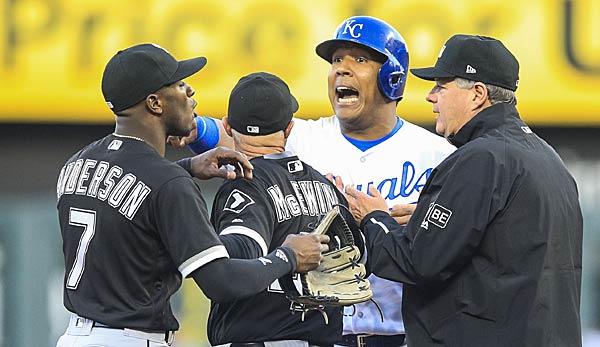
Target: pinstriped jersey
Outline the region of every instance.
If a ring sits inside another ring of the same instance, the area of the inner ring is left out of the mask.
[[[58,210],[66,269],[64,283],[64,304],[69,311],[112,327],[156,331],[177,330],[179,326],[170,308],[169,298],[180,287],[182,279],[201,266],[215,259],[229,256],[208,221],[208,214],[199,187],[184,169],[162,157],[146,143],[138,140],[113,135],[109,135],[82,149],[66,162],[61,171],[57,184]]]
[[[401,203],[416,203],[420,193],[433,169],[446,157],[455,150],[445,139],[405,120],[398,118],[401,125],[397,131],[380,143],[364,151],[357,148],[342,134],[339,122],[335,115],[314,120],[295,119],[295,123],[285,149],[295,152],[302,160],[311,165],[323,174],[330,173],[341,177],[345,184],[352,184],[359,190],[366,193],[370,186],[375,186],[386,200],[389,207]],[[371,275],[369,278],[374,295],[374,299],[381,307],[385,318],[383,324],[378,308],[371,302],[362,303],[349,310],[344,319],[344,334],[367,334],[389,335],[405,333],[401,314],[402,284],[390,281]]]
[[[344,198],[326,178],[288,152],[251,159],[254,171],[252,180],[238,179],[233,181],[225,182],[216,195],[211,218],[213,224],[220,235],[233,234],[243,235],[252,239],[259,245],[262,253],[254,256],[265,255],[283,243],[287,235],[302,232],[310,232],[317,226],[319,221],[332,207],[340,202],[346,203]],[[309,311],[303,322],[301,313],[290,312],[290,303],[276,280],[267,290],[251,297],[226,303],[212,303],[208,326],[208,334],[211,344],[215,345],[233,342],[248,342],[282,340],[303,340],[320,345],[329,345],[339,340],[342,332],[342,313],[340,308],[327,308],[329,324],[325,324],[324,319],[318,311]]]

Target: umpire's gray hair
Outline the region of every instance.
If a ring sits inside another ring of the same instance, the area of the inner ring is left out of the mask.
[[[487,84],[484,83],[488,91],[488,97],[492,105],[499,103],[506,103],[516,105],[517,101],[515,94],[512,90],[507,89],[493,85]],[[455,80],[459,88],[464,89],[469,89],[473,88],[476,82],[474,81],[458,77],[456,77]]]

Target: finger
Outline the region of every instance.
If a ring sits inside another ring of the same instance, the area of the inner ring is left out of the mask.
[[[394,217],[394,218],[398,224],[403,225],[407,224],[409,221],[411,216],[404,216],[400,217]]]
[[[179,145],[180,141],[179,137],[175,136],[168,136],[166,142],[173,147],[177,148]]]
[[[364,199],[369,197],[368,195],[358,190],[353,186],[351,185],[349,185],[345,187],[346,194],[356,200]]]
[[[371,195],[373,197],[379,197],[381,196],[379,192],[375,186],[374,185],[370,185],[372,186],[369,186],[369,195]]]
[[[320,235],[314,235],[318,237],[318,241],[321,243],[325,243],[326,244],[330,242],[330,237],[327,235],[323,235],[324,234]]]
[[[339,190],[340,189],[342,192],[344,189],[344,184],[342,179],[341,176],[335,176],[335,183]]]
[[[329,246],[326,244],[320,244],[320,252],[323,253],[327,252],[329,250]]]
[[[234,171],[230,170],[226,170],[226,177],[224,177],[228,180],[233,180],[237,178],[238,176],[238,174]]]
[[[218,147],[218,155],[220,164],[241,164],[242,170],[245,174],[249,172],[251,176],[251,171],[253,170],[253,166],[250,162],[248,158],[245,154],[229,149],[222,147]]]
[[[335,177],[332,173],[328,173],[325,176],[331,183],[335,184]]]
[[[390,214],[395,217],[400,217],[409,215],[413,214],[416,208],[416,204],[398,204],[393,206],[390,210]]]
[[[242,174],[244,178],[251,180],[253,177],[253,171],[252,169],[248,169],[244,167],[242,167]]]
[[[220,177],[228,180],[232,180],[236,179],[237,176],[235,172],[226,166],[221,166],[220,168],[216,169],[210,169],[205,172],[207,177]]]

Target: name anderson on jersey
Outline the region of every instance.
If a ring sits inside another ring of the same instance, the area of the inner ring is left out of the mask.
[[[317,181],[289,181],[295,193],[293,194],[284,195],[278,185],[272,185],[266,189],[274,204],[278,223],[296,216],[305,215],[313,216],[325,214],[333,208],[333,206],[339,203],[338,199],[333,188],[327,184]]]
[[[130,220],[134,218],[140,206],[151,191],[150,187],[140,180],[132,173],[124,173],[123,169],[117,165],[110,166],[108,162],[89,159],[79,159],[66,165],[61,169],[57,185],[57,201],[64,194],[68,194],[85,195],[106,202],[124,216]]]

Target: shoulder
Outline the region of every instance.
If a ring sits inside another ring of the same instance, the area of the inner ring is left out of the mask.
[[[480,139],[477,139],[462,146],[454,152],[455,153],[451,156],[456,158],[457,161],[465,163],[466,162],[471,166],[490,166],[501,161],[502,153],[501,147],[502,147],[498,141],[492,141]]]
[[[448,154],[453,153],[456,149],[456,147],[449,143],[445,138],[426,129],[403,119],[403,125],[401,129],[402,134],[407,137],[421,148],[424,148],[430,150],[434,150]]]
[[[339,129],[339,123],[336,116],[331,116],[318,118],[316,119],[308,119],[294,118],[294,129],[292,133],[296,130],[312,131],[332,129]]]
[[[65,163],[65,165],[75,161],[81,158],[86,156],[86,155],[99,149],[102,148],[102,143],[106,141],[108,137],[108,136],[90,143],[79,150],[70,157]]]

